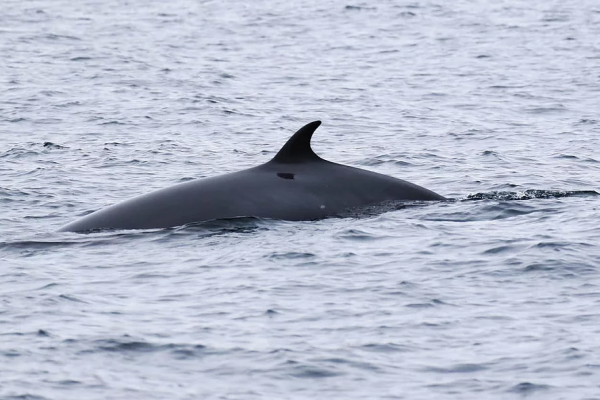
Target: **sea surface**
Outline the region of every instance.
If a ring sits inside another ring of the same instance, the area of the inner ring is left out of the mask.
[[[597,0],[315,1],[3,0],[0,4],[0,399],[169,399],[600,399],[600,4]],[[312,120],[323,120],[312,146],[322,158],[408,180],[446,196],[450,201],[408,205],[318,221],[295,222],[246,218],[149,231],[107,231],[88,234],[58,233],[59,227],[87,213],[128,198],[185,181],[241,170],[267,162],[296,130]]]

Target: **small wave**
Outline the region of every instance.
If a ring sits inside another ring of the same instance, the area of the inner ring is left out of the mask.
[[[108,340],[102,340],[97,343],[97,349],[102,351],[115,352],[150,352],[159,350],[161,346],[156,346],[146,342],[140,341],[130,341]]]
[[[587,118],[582,118],[584,119],[580,119],[577,124],[588,124],[593,125],[598,123],[598,120]]]
[[[554,198],[573,197],[583,197],[600,195],[600,193],[592,190],[574,191],[539,190],[535,189],[531,189],[520,192],[513,192],[495,191],[484,193],[469,194],[463,201],[478,200],[519,200],[542,199]]]
[[[423,207],[429,203],[425,201],[385,201],[377,204],[354,207],[346,209],[332,215],[333,218],[355,218],[359,219],[377,216],[389,212],[415,207]]]
[[[372,158],[368,159],[362,163],[361,164],[361,165],[368,166],[376,166],[384,164],[390,164],[404,166],[409,166],[413,165],[409,162],[392,158],[388,156],[379,156]]]
[[[96,352],[125,353],[144,353],[167,352],[178,359],[189,359],[201,357],[206,353],[206,346],[199,344],[155,344],[140,340],[130,340],[126,338],[124,339],[103,339],[95,341],[93,350],[84,350],[83,353]]]
[[[114,120],[113,121],[109,121],[101,123],[99,124],[102,125],[126,125],[126,123]]]
[[[326,369],[318,367],[299,364],[292,361],[288,363],[294,365],[294,370],[291,375],[298,378],[303,378],[314,379],[334,377],[342,374],[331,369]]]
[[[12,159],[15,158],[30,157],[37,156],[40,154],[36,151],[35,151],[20,147],[15,147],[8,150],[1,154],[0,153],[0,158],[8,158]]]
[[[506,244],[508,245],[502,245],[493,247],[482,252],[482,254],[486,255],[505,254],[511,254],[520,249],[523,248],[523,245],[510,245]]]
[[[334,357],[330,358],[318,358],[313,360],[318,362],[323,363],[331,364],[335,366],[339,365],[342,366],[347,366],[363,370],[372,371],[376,371],[381,369],[374,364],[369,362],[352,360],[353,359],[338,357]]]
[[[598,160],[595,159],[590,157],[583,157],[570,154],[559,154],[554,156],[554,158],[564,159],[575,160],[586,162],[594,163],[598,163]]]
[[[236,217],[230,218],[216,219],[207,221],[190,223],[173,229],[177,232],[179,232],[183,230],[190,231],[204,232],[214,234],[218,234],[235,232],[248,233],[254,232],[264,226],[262,225],[268,221],[276,221],[274,220],[264,219],[256,217]]]
[[[559,259],[557,260],[547,260],[534,262],[522,268],[522,273],[542,273],[540,274],[549,273],[563,277],[571,277],[576,275],[597,274],[597,267],[595,264],[580,262],[566,262],[563,260]]]
[[[46,247],[60,245],[77,245],[84,246],[109,243],[113,241],[120,241],[124,237],[133,238],[137,237],[144,238],[155,236],[154,241],[167,241],[176,235],[198,234],[201,237],[209,237],[217,235],[235,233],[252,233],[258,230],[267,229],[267,225],[271,225],[279,222],[284,223],[284,221],[266,219],[251,217],[237,217],[233,218],[218,219],[199,222],[195,222],[175,227],[161,228],[133,229],[105,228],[98,228],[75,232],[66,232],[65,234],[72,238],[75,235],[81,234],[92,235],[90,240],[85,240],[86,236],[81,236],[81,240],[71,240],[59,242],[31,241],[0,242],[0,250],[2,246],[11,247]]]
[[[452,366],[448,367],[429,367],[424,370],[431,372],[444,373],[470,373],[482,371],[488,369],[488,367],[484,365],[480,364],[475,364],[470,363],[466,364],[456,364]]]
[[[6,397],[3,397],[3,399],[8,400],[48,400],[48,398],[46,397],[41,396],[27,393],[23,394],[17,395],[10,395]]]
[[[360,230],[356,229],[347,229],[337,235],[339,238],[352,240],[359,241],[376,240],[381,237],[376,234],[374,234]]]
[[[400,352],[407,352],[412,350],[404,346],[398,345],[393,343],[381,344],[376,344],[372,343],[372,344],[361,345],[361,349],[371,352],[383,353]]]
[[[520,203],[500,202],[502,203],[484,203],[480,209],[476,213],[471,210],[461,210],[453,212],[449,212],[445,210],[430,213],[426,216],[422,218],[423,220],[442,221],[460,222],[494,220],[505,219],[528,214],[538,212],[540,208]]]
[[[16,189],[11,189],[3,187],[0,187],[0,201],[6,202],[9,201],[16,201],[15,198],[19,198],[26,197],[30,195],[30,193],[26,192]]]
[[[567,108],[560,104],[557,104],[557,105],[545,107],[535,107],[525,108],[523,111],[530,114],[542,114],[559,113],[567,111]]]
[[[537,391],[549,389],[551,387],[548,385],[539,384],[535,384],[528,382],[522,382],[510,388],[508,391],[513,393],[517,393],[525,395],[530,394]]]
[[[376,10],[376,8],[374,7],[369,7],[353,5],[346,5],[345,8],[345,10],[350,11],[354,11],[371,10]]]
[[[65,300],[73,302],[84,303],[88,303],[85,301],[81,300],[76,297],[72,295],[68,295],[62,294],[58,296],[61,300]]]
[[[414,308],[432,308],[441,305],[447,305],[447,303],[437,299],[432,299],[431,301],[424,303],[413,303],[405,305],[405,307]]]
[[[79,242],[57,241],[32,241],[26,240],[24,241],[4,242],[0,242],[0,250],[24,249],[33,250],[39,250],[51,248],[69,246],[81,244]]]
[[[46,34],[44,37],[45,39],[56,40],[63,40],[80,41],[81,39],[77,37],[68,35],[52,34],[51,32],[50,34]]]
[[[278,252],[270,255],[268,257],[272,259],[304,259],[317,257],[312,253],[302,252]]]
[[[417,16],[417,14],[413,12],[409,11],[403,11],[398,14],[400,17],[409,18]]]
[[[63,146],[50,142],[44,142],[43,147],[44,147],[48,149],[65,149],[68,147]]]

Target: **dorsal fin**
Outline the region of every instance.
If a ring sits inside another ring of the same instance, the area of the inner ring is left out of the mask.
[[[279,163],[300,163],[308,161],[321,160],[313,151],[310,145],[311,138],[316,129],[320,126],[321,121],[315,121],[306,125],[297,131],[286,143],[271,161]]]

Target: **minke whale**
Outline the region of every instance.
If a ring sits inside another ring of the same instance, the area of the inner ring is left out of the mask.
[[[311,147],[311,138],[321,122],[315,121],[306,125],[296,132],[279,151],[273,159],[264,164],[248,169],[219,176],[194,180],[148,193],[116,204],[89,214],[62,227],[60,231],[82,232],[109,229],[144,229],[173,227],[195,222],[242,217],[254,217],[295,221],[320,219],[340,213],[348,209],[390,201],[445,200],[443,196],[404,180],[324,160],[314,153]]]

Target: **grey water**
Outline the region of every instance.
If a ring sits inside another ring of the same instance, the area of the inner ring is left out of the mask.
[[[0,399],[600,399],[600,81],[600,4],[596,0],[412,1],[128,1],[2,0],[0,14]],[[313,148],[322,158],[415,182],[453,200],[397,207],[308,222],[241,219],[146,231],[111,231],[88,234],[57,233],[59,227],[87,213],[131,197],[188,180],[236,171],[269,161],[295,130],[317,118],[324,122],[313,138]]]

